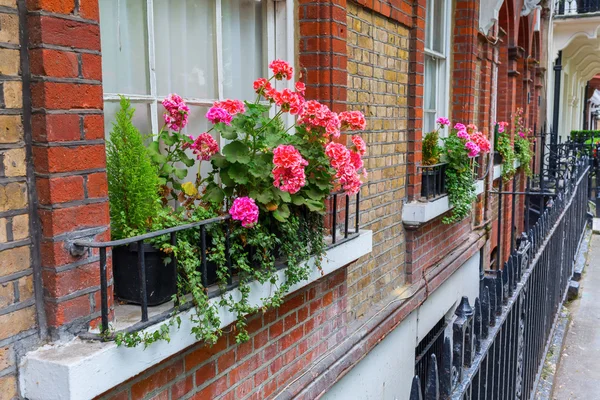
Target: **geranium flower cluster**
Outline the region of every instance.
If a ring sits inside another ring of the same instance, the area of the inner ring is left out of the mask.
[[[171,94],[161,102],[166,110],[164,117],[165,124],[173,131],[181,131],[187,124],[188,120],[189,108],[178,94]]]
[[[248,228],[252,227],[258,221],[259,211],[258,207],[253,199],[249,197],[239,197],[234,200],[232,205],[229,210],[229,214],[231,215],[232,219],[240,221],[243,227]]]
[[[223,123],[230,126],[232,119],[232,114],[223,108],[214,106],[209,109],[206,115],[206,117],[211,123],[215,124],[219,123]]]
[[[299,151],[292,145],[281,145],[273,150],[273,162],[275,166],[272,171],[274,182],[274,186],[283,191],[293,194],[297,193],[306,184],[305,173],[305,168],[309,163],[301,155]]]
[[[505,130],[505,128],[510,124],[507,122],[503,121],[499,121],[498,123],[497,121],[498,127],[498,131],[499,133],[503,133]]]
[[[233,100],[227,99],[222,101],[217,101],[213,103],[213,107],[220,108],[224,110],[233,116],[239,113],[245,113],[245,107],[243,102],[239,100]]]
[[[360,153],[350,150],[344,144],[333,142],[329,142],[326,147],[326,155],[329,157],[331,166],[336,170],[334,181],[336,189],[343,189],[347,194],[352,195],[358,193],[362,184],[360,177],[360,169],[363,168],[363,162]],[[366,174],[366,170],[363,169],[363,173]],[[353,142],[358,141],[358,139],[354,139]],[[358,148],[363,146],[359,144]]]
[[[465,149],[467,150],[469,158],[473,158],[482,153],[489,153],[491,149],[491,145],[488,139],[482,132],[478,130],[477,126],[473,124],[465,125],[461,123],[457,123],[454,127],[457,131],[456,136],[465,141]]]
[[[198,160],[208,161],[215,154],[219,151],[219,146],[215,139],[208,133],[202,133],[195,139],[191,136],[188,137],[192,140],[192,144],[185,144],[183,148],[190,148]]]

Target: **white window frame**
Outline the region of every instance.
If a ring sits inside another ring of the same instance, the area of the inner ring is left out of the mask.
[[[263,26],[264,33],[267,40],[263,43],[265,56],[264,63],[265,67],[264,76],[268,76],[267,65],[269,61],[278,58],[288,61],[291,65],[295,65],[294,22],[294,0],[265,0],[266,16],[266,22]],[[152,135],[156,135],[162,126],[159,120],[159,105],[166,96],[159,96],[157,92],[157,83],[155,59],[154,4],[154,0],[146,0],[146,14],[148,54],[148,61],[147,65],[150,94],[145,95],[126,93],[104,93],[103,98],[105,103],[118,103],[121,95],[125,96],[133,103],[142,104],[150,107],[150,123]],[[221,20],[222,0],[215,0],[215,26],[217,97],[212,99],[189,97],[182,97],[189,106],[211,107],[216,100],[225,100],[223,82],[224,78],[223,73],[222,25]],[[276,84],[279,89],[286,87],[292,88],[294,81],[283,81]],[[283,35],[277,33],[281,30],[285,31]],[[252,86],[252,81],[246,83]]]
[[[440,117],[449,117],[448,113],[449,111],[450,75],[452,26],[451,22],[452,8],[452,0],[430,0],[432,8],[437,9],[444,6],[445,12],[443,22],[444,25],[442,31],[445,35],[443,42],[443,46],[444,54],[427,47],[427,37],[433,36],[433,24],[427,24],[427,17],[426,17],[424,57],[432,59],[436,62],[436,76],[435,78],[437,82],[435,95],[436,109],[426,109],[425,101],[423,101],[423,126],[425,127],[428,114],[434,113],[434,120]],[[427,92],[427,75],[424,67],[424,97]],[[445,129],[440,130],[440,137],[444,137],[448,134]]]

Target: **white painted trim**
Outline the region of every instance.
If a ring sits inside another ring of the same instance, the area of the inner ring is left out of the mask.
[[[402,217],[403,223],[410,225],[416,225],[425,223],[434,219],[450,210],[452,206],[447,195],[433,201],[423,202],[416,201],[403,204]],[[475,193],[478,195],[484,192],[484,180],[477,180],[475,183],[476,189]]]
[[[198,342],[191,333],[192,324],[190,318],[195,311],[189,310],[181,314],[181,329],[171,328],[171,342],[157,342],[145,349],[141,346],[134,348],[119,347],[113,342],[88,342],[76,339],[66,343],[58,343],[47,345],[26,354],[20,365],[20,388],[22,397],[32,400],[88,400],[112,388],[177,353]],[[322,264],[322,272],[314,267],[309,279],[293,286],[290,292],[300,289],[345,266],[372,251],[372,231],[364,230],[358,237],[338,245],[328,250]],[[250,304],[257,305],[263,304],[260,299],[269,295],[272,290],[271,285],[255,282],[251,284]],[[220,306],[219,311],[222,328],[237,320],[235,314]],[[237,298],[240,294],[236,288],[229,293]],[[284,270],[278,270],[280,280],[284,278]],[[155,331],[160,323],[146,330]],[[210,299],[213,304],[218,302],[220,298]]]
[[[493,168],[493,180],[499,179],[502,175],[502,164],[498,164],[500,165],[494,165]],[[513,163],[513,165],[515,169],[520,167],[520,161],[516,160]]]

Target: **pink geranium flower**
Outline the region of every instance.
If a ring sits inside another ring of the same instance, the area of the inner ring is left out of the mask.
[[[498,131],[499,133],[503,133],[505,129],[509,124],[510,123],[503,121],[501,121],[497,123],[498,125]]]
[[[186,148],[190,148],[198,160],[208,161],[215,154],[219,151],[219,147],[217,142],[215,140],[210,134],[206,133],[202,133],[195,139],[191,136],[188,137],[194,142],[191,144],[185,145]]]
[[[455,123],[454,129],[459,130],[457,131],[462,131],[462,130],[466,131],[466,127],[465,125],[461,123],[457,123],[456,125]]]
[[[465,144],[465,148],[469,151],[468,156],[469,158],[473,158],[477,156],[480,152],[480,148],[479,147],[475,142],[469,141]]]
[[[293,69],[289,63],[282,60],[278,59],[273,61],[269,65],[269,67],[273,72],[275,76],[275,79],[280,80],[285,79],[290,80],[293,76]]]
[[[440,117],[435,121],[439,124],[443,126],[446,126],[450,124],[450,122],[448,118],[444,117]]]
[[[334,176],[334,184],[336,188],[342,188],[349,196],[358,193],[362,184],[358,170],[363,167],[363,162],[358,153],[349,151],[342,143],[331,142],[326,145],[326,154],[330,160],[330,165],[336,170],[336,174]]]
[[[283,191],[293,194],[297,193],[306,183],[305,172],[304,168],[308,165],[308,161],[303,158],[298,150],[293,145],[280,145],[273,150],[273,162],[275,166],[272,171],[274,179],[274,186]]]
[[[206,115],[206,118],[214,124],[222,122],[227,125],[230,125],[232,120],[232,116],[229,112],[222,108],[213,106],[209,110]]]
[[[298,93],[286,88],[281,91],[282,92],[274,91],[272,93],[272,98],[276,105],[281,107],[282,111],[286,112],[290,112],[290,114],[295,115],[301,112],[304,102],[304,98]]]
[[[359,111],[347,111],[339,113],[339,117],[342,123],[342,127],[353,130],[364,130],[366,127],[366,121],[364,115]]]
[[[260,79],[255,80],[253,84],[254,91],[258,94],[263,96],[269,91],[273,88],[272,87],[270,83],[267,79],[263,78],[258,78]]]
[[[295,87],[296,91],[302,95],[303,97],[305,94],[306,87],[305,84],[302,82],[299,81],[295,83]]]
[[[226,100],[214,102],[213,106],[218,108],[222,108],[233,116],[239,113],[245,113],[245,107],[243,102],[239,100],[234,100],[226,99]]]
[[[353,135],[351,139],[358,154],[362,156],[366,154],[367,149],[366,144],[362,138],[361,137],[357,135]]]
[[[457,133],[457,137],[468,140],[470,137],[466,130],[459,130]]]
[[[489,153],[491,149],[491,145],[489,141],[482,132],[478,131],[473,133],[470,137],[473,142],[478,145],[479,148],[482,153]]]
[[[165,124],[172,130],[179,131],[183,129],[187,124],[188,120],[189,108],[178,94],[171,94],[161,102],[166,110],[164,117]]]
[[[235,220],[241,221],[242,226],[246,228],[251,228],[258,221],[259,211],[258,207],[253,199],[248,197],[237,197],[234,201],[229,211],[231,218]]]

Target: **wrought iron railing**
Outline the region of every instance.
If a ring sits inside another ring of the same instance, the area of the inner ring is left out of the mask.
[[[447,193],[445,182],[445,174],[447,163],[440,163],[432,165],[423,165],[417,166],[418,173],[421,175],[421,196],[429,200],[448,194]]]
[[[519,244],[500,271],[490,271],[481,279],[480,294],[472,306],[464,296],[455,313],[456,318],[452,326],[452,338],[445,337],[439,364],[435,354],[431,356],[426,383],[415,375],[410,398],[430,400],[447,399],[532,399],[537,382],[541,375],[544,358],[557,314],[564,299],[579,247],[584,236],[587,219],[588,179],[590,171],[590,162],[586,155],[570,163],[571,174],[562,191],[556,193],[551,206],[545,210],[535,225],[519,240]],[[424,398],[420,390],[424,383]]]
[[[191,308],[191,302],[184,304],[175,304],[171,307],[150,317],[149,312],[147,285],[147,262],[145,258],[145,251],[137,251],[137,268],[140,290],[139,294],[141,315],[140,321],[120,330],[110,331],[110,325],[108,265],[109,252],[116,248],[133,244],[137,244],[137,249],[144,249],[144,243],[153,238],[169,235],[171,244],[177,244],[177,234],[187,230],[200,230],[201,262],[200,270],[203,284],[210,298],[218,297],[221,293],[217,284],[211,284],[208,277],[215,275],[217,266],[208,262],[207,253],[208,246],[207,239],[207,231],[212,224],[223,224],[225,233],[225,248],[226,264],[229,272],[226,290],[232,290],[238,286],[230,253],[230,231],[228,222],[231,218],[229,214],[201,221],[178,226],[120,240],[104,242],[98,242],[79,239],[72,242],[75,251],[81,253],[88,249],[97,250],[99,254],[100,293],[101,303],[101,319],[100,334],[88,333],[81,335],[87,339],[106,339],[109,332],[113,334],[134,332],[139,331],[170,318],[175,310],[184,311]],[[350,196],[340,193],[334,193],[327,200],[327,212],[325,216],[325,225],[329,231],[329,236],[325,237],[326,244],[328,248],[336,246],[358,236],[360,225],[360,197],[359,193],[352,200]],[[174,256],[168,266],[175,279],[177,275],[177,261]],[[281,268],[285,267],[285,261],[276,262],[276,267]],[[352,205],[354,209],[351,216]]]
[[[591,13],[600,12],[600,0],[555,0],[554,5],[554,11],[555,15],[575,16],[576,15]]]

